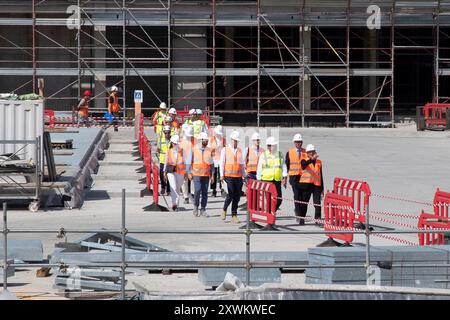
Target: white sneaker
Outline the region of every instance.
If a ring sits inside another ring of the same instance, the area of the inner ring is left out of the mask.
[[[207,214],[206,209],[201,209],[200,211],[200,215],[204,217],[208,218],[210,217],[208,213]]]

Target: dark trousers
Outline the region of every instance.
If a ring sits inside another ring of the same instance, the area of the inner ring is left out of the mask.
[[[194,176],[193,179],[195,192],[194,190],[194,205],[195,207],[199,207],[200,201],[200,195],[201,197],[201,209],[205,209],[207,204],[208,198],[208,192],[209,178],[208,176],[202,177],[198,176]]]
[[[321,195],[323,190],[322,187],[318,187],[312,184],[300,184],[300,187],[302,191],[302,200],[300,201],[309,202],[312,194],[313,196],[313,202],[315,206],[315,214],[314,218],[317,219],[321,219]],[[308,208],[308,204],[301,204],[301,208],[300,215],[301,217],[305,217],[307,213]]]
[[[225,181],[227,184],[228,194],[225,200],[223,210],[226,211],[229,205],[232,204],[232,206],[231,210],[232,216],[237,214],[238,207],[240,199],[242,192],[243,181],[242,178],[229,177],[225,177]]]
[[[120,115],[117,111],[116,113],[112,113],[112,114],[114,117],[114,119],[112,121],[113,127],[114,125],[114,130],[117,131],[118,131],[118,118]]]
[[[168,181],[166,182],[164,178],[164,164],[160,164],[160,168],[159,172],[160,178],[159,176],[161,187],[161,192],[162,194],[166,192],[170,192],[170,186]]]
[[[217,167],[218,168],[214,168],[214,173],[213,171],[214,178],[214,180],[215,181],[211,182],[211,188],[213,191],[216,190],[217,182],[219,183],[219,187],[222,191],[222,183],[220,179],[219,172],[219,168]]]
[[[277,211],[280,207],[282,203],[282,198],[281,200],[282,194],[282,190],[281,181],[265,181],[268,182],[274,183],[277,191],[277,199],[276,210],[274,211]],[[270,213],[272,211],[271,208],[271,202],[270,201],[268,208]]]
[[[289,182],[292,188],[294,196],[294,200],[297,201],[302,201],[302,192],[299,185],[300,175],[296,175],[294,176],[289,176]],[[299,216],[301,211],[301,207],[300,203],[296,202],[294,202],[295,206],[295,211],[294,211],[296,216]]]

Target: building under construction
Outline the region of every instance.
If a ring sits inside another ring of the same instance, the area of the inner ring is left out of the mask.
[[[303,125],[319,122],[331,122],[349,126],[353,124],[392,124],[400,116],[414,115],[416,106],[433,101],[445,102],[450,93],[442,82],[450,74],[449,23],[450,1],[340,0],[257,0],[253,1],[213,0],[149,0],[78,0],[67,1],[19,0],[0,3],[0,92],[28,93],[37,90],[38,80],[43,78],[48,109],[71,110],[84,88],[95,91],[95,108],[105,109],[107,88],[115,84],[124,91],[123,106],[130,108],[134,88],[144,90],[144,107],[150,109],[163,100],[178,108],[188,105],[207,107],[215,114],[223,116],[226,122],[232,120],[229,115],[239,113],[248,123],[287,121]]]

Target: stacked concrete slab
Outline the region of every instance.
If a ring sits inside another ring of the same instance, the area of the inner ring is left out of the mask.
[[[450,268],[445,265],[450,263],[450,246],[381,246],[370,248],[370,253],[371,264],[376,265],[380,268],[380,286],[395,286],[450,289]],[[312,284],[334,284],[367,285],[367,275],[364,267],[366,251],[365,247],[332,247],[328,248],[308,248],[308,265],[331,265],[336,267],[326,268],[307,268],[305,282]],[[356,265],[348,267],[339,267],[339,265]],[[414,265],[409,268],[405,265]]]

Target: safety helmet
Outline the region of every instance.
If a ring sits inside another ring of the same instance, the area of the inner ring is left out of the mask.
[[[215,127],[214,132],[217,135],[223,136],[223,127],[220,125],[219,125]]]
[[[208,140],[209,138],[207,133],[203,132],[202,132],[198,135],[198,139],[203,140]]]
[[[162,109],[167,109],[167,106],[165,102],[161,102],[159,108]]]
[[[174,144],[179,144],[179,142],[180,140],[178,135],[173,135],[170,139],[170,141]]]
[[[89,90],[85,90],[83,95],[86,96],[92,96],[92,92]]]
[[[176,109],[174,108],[170,108],[169,110],[169,114],[171,114],[176,115],[177,113]]]
[[[169,116],[168,115],[165,119],[166,122],[172,122],[173,120],[173,118]]]
[[[273,137],[268,137],[266,141],[266,145],[272,145],[270,146],[276,145],[278,144],[278,140],[277,142],[276,139]]]
[[[295,142],[303,141],[302,135],[300,134],[295,134],[292,141]]]
[[[163,132],[170,132],[171,131],[171,127],[167,125],[163,127]]]
[[[306,148],[306,152],[314,151],[316,150],[314,145],[310,144],[308,144]]]
[[[204,112],[200,109],[196,109],[195,111],[197,115],[202,115],[203,113]]]
[[[194,109],[190,109],[189,111],[189,115],[194,115],[196,112],[196,110]]]
[[[255,132],[252,136],[251,139],[252,141],[256,140],[260,140],[260,136],[259,133]]]
[[[118,92],[119,90],[117,86],[112,86],[111,89],[112,92]]]
[[[239,142],[240,140],[240,135],[238,131],[233,131],[230,136],[231,139]]]

